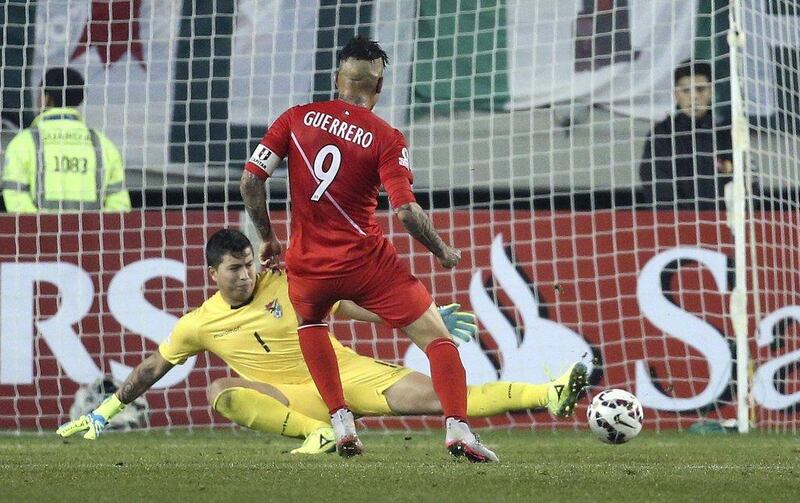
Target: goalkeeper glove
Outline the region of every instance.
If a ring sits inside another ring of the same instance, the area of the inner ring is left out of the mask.
[[[460,311],[460,304],[455,303],[446,306],[438,307],[439,312],[449,333],[456,339],[465,342],[469,342],[477,336],[478,328],[475,323],[476,317],[472,312]]]
[[[101,405],[88,414],[82,416],[75,420],[63,424],[57,429],[56,433],[63,437],[68,437],[81,431],[87,430],[83,437],[89,440],[95,440],[102,432],[112,418],[124,409],[126,405],[120,401],[115,393],[103,401]]]

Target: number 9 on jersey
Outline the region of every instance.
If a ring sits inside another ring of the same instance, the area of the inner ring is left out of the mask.
[[[341,163],[341,151],[334,145],[325,145],[317,154],[314,161],[314,175],[320,182],[317,188],[311,197],[311,201],[318,201],[322,196],[333,181],[337,174]],[[332,158],[327,171],[323,170],[326,159],[330,155]]]

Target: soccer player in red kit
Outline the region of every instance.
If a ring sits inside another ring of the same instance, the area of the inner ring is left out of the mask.
[[[356,432],[353,415],[347,408],[335,354],[329,340],[326,319],[335,301],[348,299],[379,315],[387,324],[400,329],[428,355],[432,380],[446,419],[446,447],[455,456],[465,456],[472,461],[497,461],[498,457],[471,432],[466,420],[466,378],[461,359],[428,291],[398,258],[394,247],[384,235],[374,216],[381,185],[387,191],[392,208],[408,232],[433,253],[444,268],[454,268],[460,260],[460,251],[446,244],[416,201],[410,185],[413,179],[404,135],[371,112],[380,95],[387,56],[377,43],[358,35],[340,51],[336,79],[338,99],[292,107],[274,121],[246,165],[240,188],[247,212],[261,235],[260,259],[267,266],[277,266],[281,248],[268,219],[264,182],[287,155],[291,201],[291,236],[286,258],[290,299],[298,317],[300,345],[307,367],[330,413],[339,453],[345,457],[362,453],[362,445]]]

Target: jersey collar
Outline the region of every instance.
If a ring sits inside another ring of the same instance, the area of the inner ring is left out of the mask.
[[[232,305],[230,306],[232,310],[235,310],[243,307],[250,304],[254,300],[255,296],[255,290],[254,292],[246,301],[241,304],[237,305]]]
[[[80,113],[77,109],[68,107],[53,107],[45,110],[34,119],[31,126],[37,126],[39,122],[50,120],[76,120],[78,121],[82,120]]]

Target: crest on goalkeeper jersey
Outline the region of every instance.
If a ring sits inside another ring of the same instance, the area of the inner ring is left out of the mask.
[[[283,311],[281,306],[277,299],[274,299],[265,306],[266,311],[271,314],[277,319],[281,318],[283,314]]]

